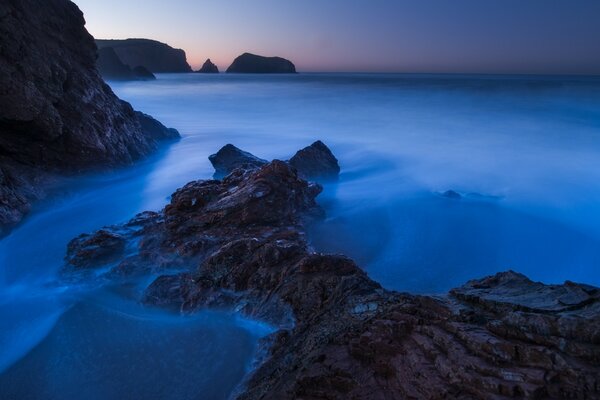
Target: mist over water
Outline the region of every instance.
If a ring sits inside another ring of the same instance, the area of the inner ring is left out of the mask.
[[[183,138],[136,167],[66,182],[59,195],[42,204],[16,231],[0,241],[0,372],[0,388],[19,398],[78,398],[78,388],[89,385],[88,398],[118,398],[140,389],[143,398],[189,398],[205,392],[207,398],[226,398],[250,365],[258,339],[269,329],[228,315],[205,313],[189,318],[137,306],[143,283],[126,300],[114,295],[111,288],[65,285],[57,278],[68,241],[80,233],[127,220],[139,211],[162,209],[172,191],[189,181],[211,177],[213,170],[207,157],[229,142],[262,158],[288,159],[296,150],[320,139],[330,146],[343,168],[339,183],[327,185],[319,200],[329,215],[324,222],[310,228],[310,238],[316,250],[342,253],[352,257],[375,279],[387,288],[421,293],[442,292],[475,278],[511,268],[543,282],[579,281],[600,286],[600,80],[584,78],[305,74],[293,76],[162,74],[153,82],[110,83],[117,94],[137,108],[178,129]],[[464,195],[460,200],[439,195],[450,188]],[[34,371],[38,371],[35,389],[28,384]]]

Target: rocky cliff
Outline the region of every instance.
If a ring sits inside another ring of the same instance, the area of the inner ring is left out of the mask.
[[[236,58],[226,71],[229,73],[297,73],[294,64],[290,61],[280,57],[265,57],[248,53],[244,53]]]
[[[180,49],[176,49],[164,43],[147,39],[104,40],[97,39],[96,43],[99,49],[107,47],[112,47],[122,62],[132,68],[142,66],[154,73],[183,72],[193,72],[187,61],[185,51]]]
[[[143,66],[138,66],[132,69],[127,65],[122,62],[112,47],[107,47],[99,49],[98,53],[97,68],[104,79],[109,80],[153,80],[157,78]]]
[[[324,213],[315,200],[321,189],[318,184],[304,181],[291,164],[277,160],[267,163],[244,163],[222,180],[193,181],[176,191],[163,211],[142,213],[127,223],[75,238],[69,245],[65,269],[68,278],[109,280],[125,286],[161,274],[143,293],[143,303],[188,313],[207,308],[227,310],[271,323],[280,329],[264,340],[265,357],[237,393],[239,399],[409,399],[600,398],[600,288],[568,282],[562,285],[543,285],[511,271],[471,282],[442,296],[419,296],[385,290],[347,257],[313,252],[306,238],[305,227]],[[298,152],[303,165],[312,155]],[[310,170],[322,177],[330,168],[325,164],[325,171]]]
[[[97,50],[93,39],[85,29],[83,15],[73,3],[67,0],[5,0],[0,3],[0,235],[6,232],[8,227],[18,222],[29,209],[32,201],[42,196],[51,175],[76,172],[92,168],[127,164],[156,150],[158,140],[177,137],[178,132],[166,128],[146,115],[135,112],[129,104],[118,99],[102,79],[96,69]],[[153,126],[154,132],[146,132],[143,126]]]

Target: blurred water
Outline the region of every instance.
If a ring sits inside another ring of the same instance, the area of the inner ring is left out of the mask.
[[[162,74],[157,81],[112,83],[113,90],[136,107],[179,129],[184,138],[134,168],[67,182],[61,194],[42,204],[18,229],[0,242],[0,367],[0,398],[122,398],[124,393],[146,398],[185,398],[205,392],[205,398],[224,398],[240,380],[266,328],[225,315],[203,314],[192,319],[136,308],[135,301],[117,301],[108,290],[59,286],[55,281],[68,240],[82,232],[124,221],[141,210],[161,208],[173,190],[191,180],[209,177],[213,171],[206,157],[228,142],[264,158],[286,158],[318,138],[327,142],[340,161],[343,172],[339,184],[329,185],[319,199],[328,212],[328,219],[310,230],[314,246],[322,251],[342,252],[356,259],[372,277],[388,288],[418,292],[442,292],[469,279],[511,268],[548,283],[572,280],[600,285],[600,80],[583,78],[306,74],[288,76]],[[456,201],[438,195],[447,189],[477,194]],[[89,385],[84,394],[77,389]]]

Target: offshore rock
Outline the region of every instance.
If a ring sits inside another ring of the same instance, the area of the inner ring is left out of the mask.
[[[468,283],[444,296],[419,296],[384,290],[347,257],[314,253],[305,237],[306,223],[323,215],[315,200],[321,188],[300,178],[295,168],[279,160],[251,169],[238,168],[222,180],[194,181],[175,192],[170,203],[159,213],[143,213],[124,225],[106,228],[107,248],[99,258],[108,257],[109,261],[89,264],[84,261],[86,248],[103,243],[93,235],[80,237],[70,246],[67,261],[111,270],[104,276],[126,284],[131,277],[161,275],[144,291],[143,303],[188,313],[208,308],[227,310],[274,324],[279,330],[263,340],[267,355],[236,394],[239,399],[264,399],[325,398],[329,399],[464,398],[600,398],[600,289],[582,284],[543,285],[511,271]],[[125,239],[127,251],[121,252],[120,238]]]
[[[305,179],[313,181],[333,181],[338,179],[340,171],[338,161],[331,151],[324,143],[319,140],[307,147],[298,151],[289,161],[290,165],[297,169],[299,175]]]
[[[97,52],[93,39],[85,29],[83,15],[72,2],[65,0],[50,0],[41,2],[32,0],[7,0],[0,3],[0,169],[2,177],[0,184],[0,235],[7,233],[9,228],[19,222],[31,207],[32,202],[44,196],[49,185],[62,174],[94,168],[128,164],[156,150],[158,140],[172,138],[172,132],[165,129],[166,137],[157,133],[148,136],[142,126],[142,122],[129,104],[118,99],[101,78],[95,67]]]
[[[217,66],[213,63],[212,63],[210,59],[207,59],[201,68],[196,72],[201,73],[219,73],[219,70]]]
[[[243,168],[250,169],[261,166],[267,163],[267,161],[257,157],[248,152],[242,150],[231,144],[227,144],[221,148],[218,152],[209,156],[209,159],[215,169],[214,177],[217,179],[221,178],[229,174],[237,168]]]
[[[180,49],[176,49],[164,43],[148,39],[137,39],[109,40],[97,39],[96,43],[99,49],[107,47],[113,48],[120,60],[131,68],[142,66],[153,73],[186,72],[193,72],[187,61],[185,51]]]
[[[249,53],[244,53],[236,58],[226,71],[228,73],[296,73],[296,69],[293,63],[290,61],[280,57],[266,57]]]

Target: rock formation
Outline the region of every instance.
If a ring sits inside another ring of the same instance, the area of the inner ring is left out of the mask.
[[[187,61],[185,51],[173,48],[166,44],[157,41],[146,39],[103,40],[97,38],[96,43],[99,49],[107,47],[112,47],[122,62],[132,68],[142,66],[153,73],[184,72],[193,72]]]
[[[112,47],[105,47],[98,50],[97,69],[105,80],[152,80],[157,78],[152,73],[145,68],[141,66],[136,67],[132,69],[121,61]]]
[[[231,144],[227,144],[221,148],[218,152],[209,156],[209,159],[215,169],[215,173],[214,175],[215,179],[219,179],[231,173],[234,169],[242,167],[247,169],[251,167],[258,167],[267,163],[267,161],[259,158],[247,152],[243,151]]]
[[[85,29],[83,15],[72,2],[65,0],[50,0],[41,2],[32,0],[7,0],[0,3],[0,235],[6,233],[8,228],[18,222],[29,209],[32,201],[44,195],[46,185],[53,176],[92,168],[127,164],[157,149],[157,140],[178,137],[177,131],[167,129],[159,123],[142,114],[136,114],[129,104],[118,99],[102,79],[95,68],[97,52],[93,39]],[[142,126],[159,127],[149,136]]]
[[[248,53],[244,53],[236,58],[226,71],[228,73],[297,73],[294,65],[291,61],[278,57],[266,57]]]
[[[317,141],[309,146],[298,151],[288,162],[291,166],[295,168],[299,176],[304,179],[319,182],[337,181],[339,175],[340,169],[338,161],[327,146],[322,141]],[[249,153],[241,150],[231,144],[227,144],[221,148],[218,152],[209,156],[209,159],[215,169],[214,179],[219,179],[231,173],[237,168],[241,167],[248,169],[261,166],[268,162]]]
[[[76,238],[69,245],[65,273],[84,279],[108,279],[127,285],[134,277],[160,275],[146,290],[142,302],[187,313],[207,308],[227,310],[274,324],[280,330],[264,339],[265,357],[236,394],[239,399],[302,399],[499,398],[600,398],[600,288],[568,282],[563,285],[543,285],[511,271],[471,282],[442,296],[419,296],[385,290],[350,260],[344,256],[314,253],[306,239],[305,226],[324,214],[315,201],[321,186],[301,179],[290,164],[276,160],[258,167],[237,168],[223,180],[194,181],[177,190],[163,211],[142,213],[129,222]]]
[[[313,181],[330,181],[337,180],[340,172],[338,161],[327,146],[322,141],[317,141],[309,146],[298,151],[288,162],[294,167],[302,178]]]
[[[196,72],[201,73],[219,73],[218,67],[213,63],[212,63],[210,59],[207,59],[201,68]]]

